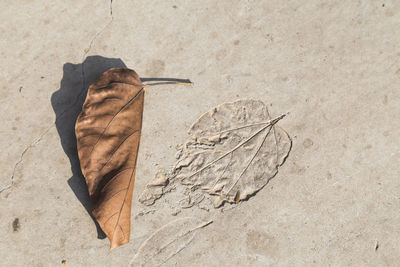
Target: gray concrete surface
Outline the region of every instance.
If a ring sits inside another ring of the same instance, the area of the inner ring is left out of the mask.
[[[258,99],[268,104],[272,117],[290,111],[290,115],[279,123],[293,138],[293,148],[287,161],[273,180],[253,198],[217,217],[214,222],[197,233],[195,238],[185,249],[166,262],[167,266],[397,266],[400,255],[400,156],[399,152],[400,116],[400,3],[396,1],[148,1],[8,1],[0,11],[1,92],[0,97],[1,135],[0,174],[0,266],[56,266],[66,259],[66,266],[127,266],[144,240],[160,227],[173,220],[173,216],[156,215],[147,217],[136,216],[143,208],[138,200],[140,193],[159,168],[168,168],[174,163],[175,145],[186,140],[186,130],[200,115],[218,104],[245,98]],[[151,88],[146,95],[144,120],[133,206],[131,243],[108,253],[108,239],[99,239],[95,224],[88,214],[88,200],[77,162],[72,125],[85,95],[81,93],[102,71],[113,66],[126,66],[135,70],[143,77],[190,78],[195,84],[192,88],[175,86]]]

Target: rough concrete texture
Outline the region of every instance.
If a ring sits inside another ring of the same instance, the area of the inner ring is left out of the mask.
[[[276,177],[254,197],[214,218],[213,223],[197,231],[193,240],[181,251],[166,262],[166,266],[397,266],[400,254],[400,156],[399,152],[400,116],[400,2],[392,1],[187,1],[56,1],[10,1],[0,12],[1,92],[0,96],[1,136],[0,261],[2,266],[58,266],[64,259],[67,266],[127,266],[143,242],[158,229],[176,218],[168,214],[137,216],[144,207],[138,200],[140,194],[159,168],[169,168],[174,162],[175,146],[186,139],[189,126],[203,113],[222,103],[243,99],[257,99],[267,103],[272,117],[291,111],[279,124],[293,139],[292,151]],[[133,203],[131,243],[108,253],[108,239],[97,239],[98,231],[87,211],[90,207],[77,160],[73,128],[86,88],[104,69],[124,65],[135,70],[143,77],[191,78],[194,87],[174,86],[155,87],[147,90],[143,128]]]

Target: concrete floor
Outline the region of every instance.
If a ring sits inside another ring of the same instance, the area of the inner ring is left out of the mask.
[[[187,129],[200,115],[221,103],[250,98],[267,102],[272,117],[291,111],[279,124],[293,139],[292,151],[276,177],[252,199],[217,216],[212,224],[198,231],[193,241],[182,251],[166,262],[166,266],[395,266],[400,256],[400,149],[400,1],[381,1],[160,1],[27,1],[10,1],[0,11],[1,92],[0,97],[1,135],[0,174],[0,266],[58,266],[64,259],[67,266],[128,266],[141,244],[156,230],[176,218],[163,213],[138,217],[144,206],[138,201],[140,194],[159,168],[168,169],[175,161],[175,146],[185,140]],[[109,67],[126,67],[134,69],[143,77],[191,78],[194,87],[174,86],[154,87],[147,91],[142,136],[133,201],[131,243],[108,253],[109,240],[102,238],[87,211],[90,207],[77,160],[73,126],[85,96],[84,89]]]

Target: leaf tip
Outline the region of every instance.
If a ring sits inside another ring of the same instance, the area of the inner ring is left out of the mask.
[[[110,252],[114,249],[125,244],[126,243],[120,243],[113,241],[111,241],[110,244],[109,252]]]

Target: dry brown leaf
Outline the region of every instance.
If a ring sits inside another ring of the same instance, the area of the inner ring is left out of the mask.
[[[93,205],[93,215],[111,242],[110,250],[116,247],[129,242],[131,205],[132,195],[134,185],[137,155],[140,139],[144,99],[143,85],[138,75],[135,71],[127,69],[110,69],[100,76],[98,81],[90,86],[86,99],[76,123],[76,134],[78,151],[82,172],[85,178]]]
[[[82,171],[86,181],[93,206],[92,212],[102,229],[110,240],[110,250],[116,247],[129,242],[132,195],[134,185],[137,157],[141,134],[144,97],[144,88],[149,85],[179,83],[177,82],[169,82],[148,84],[143,84],[139,76],[135,71],[129,69],[115,68],[109,70],[102,74],[98,81],[94,83],[89,87],[87,96],[77,120],[75,129],[76,133],[78,153]]]

